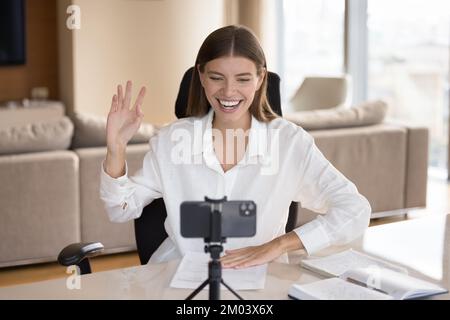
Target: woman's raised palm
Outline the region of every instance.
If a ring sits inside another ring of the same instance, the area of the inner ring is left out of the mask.
[[[123,95],[122,85],[118,85],[118,92],[113,97],[110,111],[108,115],[107,124],[107,145],[109,151],[114,152],[123,149],[125,149],[127,144],[138,130],[142,121],[144,115],[141,107],[145,93],[145,87],[142,87],[139,93],[133,108],[130,108],[131,102],[131,96],[132,84],[129,80],[126,85],[125,95]]]

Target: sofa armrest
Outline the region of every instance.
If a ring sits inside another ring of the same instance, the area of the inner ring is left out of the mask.
[[[26,154],[0,156],[0,200],[1,204],[0,213],[0,267],[38,262],[51,261],[55,259],[63,244],[80,241],[79,216],[79,198],[78,157],[72,151],[52,151]]]
[[[428,160],[428,146],[429,142],[428,137],[428,129],[424,127],[408,127],[408,155],[406,183],[406,191],[405,208],[426,207]]]
[[[427,127],[400,121],[389,120],[387,123],[406,128],[408,133],[407,138],[407,156],[405,190],[405,208],[426,207],[428,168],[429,144],[429,130]]]

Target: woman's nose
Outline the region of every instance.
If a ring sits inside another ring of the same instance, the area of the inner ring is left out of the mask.
[[[226,97],[230,97],[234,94],[235,90],[235,86],[233,82],[231,81],[226,81],[223,88],[223,92]]]

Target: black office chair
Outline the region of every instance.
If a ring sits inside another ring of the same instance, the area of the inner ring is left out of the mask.
[[[153,201],[143,209],[141,216],[134,221],[135,235],[138,254],[141,264],[146,264],[149,260],[151,256],[167,237],[167,234],[164,227],[164,222],[167,216],[166,208],[163,199],[160,198]],[[60,253],[58,257],[58,262],[64,266],[75,265],[79,265],[81,274],[91,273],[91,270],[88,258],[100,254],[104,247],[98,243],[78,243],[72,244],[64,248]],[[194,67],[190,67],[185,73],[182,79],[175,105],[175,114],[177,118],[181,118],[186,117],[186,113],[190,83]],[[275,113],[282,117],[280,93],[280,78],[276,73],[268,72],[268,81],[267,94],[269,103]],[[298,204],[296,202],[292,202],[289,209],[289,215],[285,230],[287,232],[292,231],[296,225]]]

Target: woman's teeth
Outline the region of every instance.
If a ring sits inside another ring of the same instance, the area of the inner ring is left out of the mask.
[[[218,99],[223,108],[228,109],[233,109],[237,107],[241,101],[242,100],[222,100]]]

